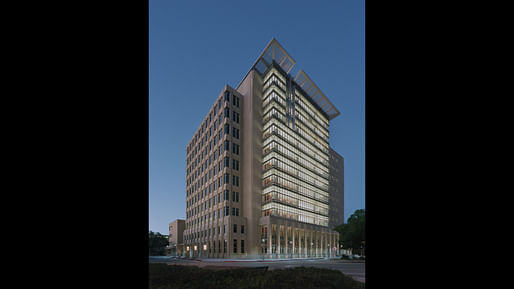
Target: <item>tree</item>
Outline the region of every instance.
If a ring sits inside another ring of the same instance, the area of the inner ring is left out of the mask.
[[[354,252],[361,252],[361,246],[365,247],[365,213],[364,209],[359,209],[354,212],[347,220],[347,224],[341,224],[333,229],[340,233],[340,244],[345,248],[352,248]]]
[[[155,233],[151,231],[149,231],[149,254],[154,256],[159,255],[165,255],[165,247],[169,245],[169,242],[166,236],[162,235],[159,232]]]

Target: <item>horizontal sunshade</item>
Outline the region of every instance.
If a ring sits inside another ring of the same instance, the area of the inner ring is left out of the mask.
[[[272,61],[278,63],[281,68],[288,73],[292,68],[296,62],[292,58],[278,42],[273,38],[264,50],[264,51],[259,57],[254,66],[261,74],[264,73],[267,68],[271,65]]]
[[[269,68],[273,61],[277,63],[286,73],[290,72],[295,63],[293,59],[278,42],[275,38],[272,38],[253,66],[261,75]],[[329,120],[330,120],[339,115],[340,113],[315,84],[305,73],[302,69],[297,74],[294,80],[308,95],[327,115]]]
[[[295,77],[294,80],[319,106],[328,116],[330,120],[339,115],[340,113],[309,77],[306,74],[303,70],[300,70]]]

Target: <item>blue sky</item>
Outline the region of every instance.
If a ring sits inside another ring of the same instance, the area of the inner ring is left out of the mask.
[[[185,164],[186,146],[225,84],[236,87],[240,82],[270,40],[275,37],[296,62],[292,75],[301,68],[307,73],[328,98],[342,113],[330,122],[330,145],[345,158],[345,220],[357,209],[365,208],[365,17],[365,2],[360,0],[327,1],[191,1],[149,0],[149,173],[149,230],[168,235],[168,223],[178,218],[185,219]]]

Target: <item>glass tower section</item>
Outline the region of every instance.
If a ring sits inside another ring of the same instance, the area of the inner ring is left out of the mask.
[[[328,206],[329,195],[328,191],[329,159],[329,119],[316,108],[303,90],[280,66],[274,62],[263,76],[263,168],[262,216],[277,216],[301,222],[324,226],[328,226]]]

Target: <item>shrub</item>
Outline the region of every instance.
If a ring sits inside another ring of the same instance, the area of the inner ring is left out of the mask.
[[[285,288],[289,289],[300,288],[341,288],[345,289],[364,288],[364,284],[354,280],[340,272],[335,270],[307,267],[287,268],[289,269],[267,271],[266,268],[248,268],[217,270],[212,270],[200,268],[193,266],[170,265],[159,263],[149,263],[149,288],[154,289],[189,288],[229,288],[233,289],[246,288]]]

